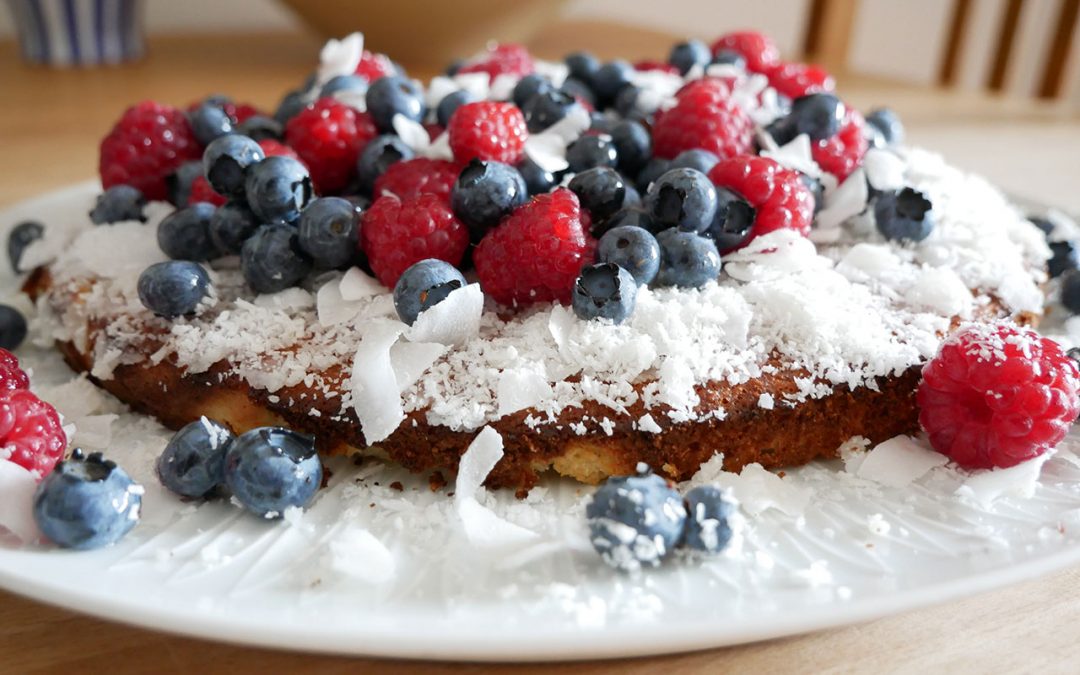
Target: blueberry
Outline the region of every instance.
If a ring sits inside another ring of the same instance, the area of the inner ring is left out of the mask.
[[[20,263],[23,253],[31,244],[44,236],[44,227],[41,223],[34,221],[25,221],[16,225],[9,234],[7,248],[9,260],[13,271],[17,273],[24,271],[21,267]]]
[[[295,90],[287,93],[280,103],[274,115],[274,119],[284,127],[292,118],[306,107],[307,103],[303,90]]]
[[[567,65],[569,77],[575,78],[584,83],[590,83],[600,67],[600,61],[590,53],[578,51],[567,55],[564,59],[564,63]]]
[[[727,498],[724,491],[714,486],[707,485],[695,487],[685,494],[687,517],[682,545],[696,552],[715,554],[723,550],[729,543],[733,534],[729,520],[735,509],[735,504]]]
[[[13,351],[23,342],[27,334],[27,323],[25,317],[13,307],[0,303],[0,348]]]
[[[742,196],[725,188],[717,188],[718,197],[716,215],[709,227],[704,233],[713,240],[720,251],[728,251],[742,245],[748,238],[756,216],[756,211]]]
[[[569,165],[569,171],[573,173],[581,172],[587,169],[600,166],[615,167],[618,159],[617,151],[609,135],[583,135],[569,145],[566,152],[566,159]]]
[[[669,166],[670,169],[681,168],[685,168],[694,169],[707,175],[720,160],[714,153],[701,149],[693,149],[684,151],[675,157]]]
[[[715,53],[712,58],[711,64],[724,65],[732,65],[745,70],[746,68],[746,61],[742,54],[733,50],[723,49]]]
[[[310,176],[305,166],[298,161],[285,156],[270,156],[250,167],[247,172],[245,184],[245,193],[248,204],[263,221],[269,223],[286,223],[296,221],[300,212],[312,198],[313,192]]]
[[[385,134],[374,139],[365,146],[358,159],[358,180],[361,191],[371,193],[374,188],[375,180],[385,172],[393,163],[403,160],[411,159],[415,153],[399,136],[391,134]]]
[[[259,219],[243,201],[230,201],[216,209],[210,219],[208,229],[210,238],[215,247],[223,254],[239,254],[245,241],[257,230],[260,225]]]
[[[529,158],[525,157],[516,167],[526,184],[529,196],[545,193],[549,191],[558,183],[555,174],[541,167]]]
[[[241,122],[236,128],[236,133],[249,137],[256,141],[269,140],[281,140],[284,135],[284,130],[283,125],[273,118],[262,115],[254,115]]]
[[[144,212],[147,201],[142,192],[136,188],[128,185],[114,185],[97,197],[95,205],[89,214],[92,222],[97,225],[129,221],[137,221],[145,223],[147,219]]]
[[[606,63],[599,67],[594,74],[591,81],[592,88],[601,103],[613,101],[621,89],[630,83],[631,77],[634,72],[633,66],[624,60],[615,60]]]
[[[611,134],[617,124],[621,121],[618,116],[602,112],[594,111],[590,113],[590,126],[588,131],[597,134]]]
[[[322,483],[322,467],[315,449],[313,437],[283,428],[264,427],[251,430],[235,438],[225,455],[224,477],[226,485],[246,509],[265,518],[280,518],[288,507],[305,507],[313,498]]]
[[[201,145],[206,145],[219,137],[233,132],[233,121],[219,104],[204,101],[194,110],[188,113],[188,119],[193,133]]]
[[[798,135],[797,126],[793,117],[790,115],[778,118],[765,127],[765,132],[768,133],[777,144],[782,146],[791,142]]]
[[[656,567],[671,554],[680,540],[687,516],[683,500],[661,477],[650,473],[644,464],[639,464],[637,476],[609,478],[593,495],[586,507],[586,515],[591,542],[606,563],[624,572],[638,572],[643,566]]]
[[[211,286],[209,276],[202,266],[194,262],[186,261],[167,261],[151,265],[140,274],[137,285],[138,294],[144,306],[157,315],[169,318],[193,313],[201,301],[209,294]]]
[[[610,131],[611,139],[617,154],[617,162],[619,170],[628,175],[636,175],[646,165],[652,154],[652,146],[651,137],[645,127],[639,122],[631,120],[623,120],[613,125]]]
[[[395,115],[400,114],[411,121],[422,122],[425,112],[423,92],[414,82],[406,78],[394,75],[380,78],[370,85],[366,97],[367,109],[381,133],[394,133],[392,121]]]
[[[897,192],[884,192],[875,200],[874,211],[877,228],[888,240],[911,241],[922,241],[931,233],[935,224],[935,217],[931,202],[924,194],[911,188],[904,188]]]
[[[467,225],[474,241],[478,241],[487,230],[495,225],[506,215],[528,199],[528,189],[522,176],[514,167],[498,162],[474,159],[463,169],[453,187],[451,195],[451,205],[458,218]]]
[[[1055,228],[1055,224],[1047,218],[1038,216],[1029,216],[1028,220],[1043,232],[1044,236],[1048,236],[1052,234]]]
[[[670,170],[661,175],[650,187],[645,197],[645,204],[656,222],[663,227],[677,227],[687,231],[700,232],[709,227],[715,217],[717,206],[717,192],[715,187],[705,174],[694,169],[679,168]]]
[[[808,135],[812,141],[825,140],[835,135],[841,128],[846,112],[845,106],[835,95],[827,93],[815,93],[797,98],[793,101],[791,111],[789,115],[795,135],[804,134]]]
[[[465,64],[465,59],[459,58],[454,60],[449,64],[447,66],[444,73],[447,77],[453,77],[458,73]]]
[[[602,237],[607,232],[617,227],[628,226],[639,227],[654,234],[662,229],[655,223],[650,214],[638,207],[631,207],[622,209],[604,221],[598,223],[594,222],[591,229],[591,234],[597,238]]]
[[[595,95],[586,82],[569,76],[560,87],[560,90],[576,100],[582,100],[586,102],[591,106],[595,107],[597,103]]]
[[[192,160],[182,164],[174,171],[166,176],[165,180],[169,202],[178,207],[182,208],[189,203],[192,186],[195,180],[204,175],[203,164],[202,160]]]
[[[1060,300],[1063,306],[1072,314],[1080,314],[1080,271],[1074,270],[1069,270],[1062,275],[1061,284]]]
[[[69,459],[59,462],[51,473],[38,485],[33,502],[33,514],[38,527],[49,540],[61,547],[80,550],[97,549],[117,542],[136,525],[140,517],[143,489],[113,462],[103,459],[101,452],[84,456],[81,450],[75,449]]]
[[[245,177],[249,168],[265,159],[265,153],[256,141],[249,137],[237,134],[229,134],[216,139],[207,146],[203,154],[203,169],[208,182],[219,193],[229,198],[245,198]]]
[[[351,262],[356,257],[358,234],[358,211],[350,201],[337,197],[324,197],[315,200],[301,213],[298,229],[298,246],[313,260],[316,267],[327,269],[341,268]]]
[[[660,286],[675,286],[687,288],[696,288],[701,287],[718,276],[721,264],[716,244],[710,238],[675,228],[669,228],[659,233],[656,238],[661,250],[660,268],[654,282]]]
[[[579,105],[573,97],[554,88],[534,94],[526,103],[522,109],[529,133],[539,133],[550,127],[567,116],[573,107]]]
[[[172,492],[184,497],[199,498],[205,496],[224,482],[224,457],[234,438],[232,432],[221,424],[202,416],[199,420],[189,423],[174,434],[157,461],[157,473],[163,485]]]
[[[534,73],[525,76],[520,79],[515,86],[512,93],[511,99],[517,106],[523,110],[530,99],[537,94],[551,91],[555,88],[548,79],[538,74]]]
[[[582,268],[572,291],[572,307],[576,316],[582,320],[607,319],[617,325],[623,323],[631,314],[635,304],[638,285],[631,273],[612,262],[601,262]]]
[[[638,174],[636,180],[637,188],[642,192],[646,192],[652,183],[671,168],[671,160],[660,158],[652,157],[645,165]]]
[[[569,181],[568,188],[577,195],[582,207],[590,213],[594,220],[602,221],[617,212],[623,207],[626,191],[626,184],[621,175],[613,169],[606,166],[599,166],[578,173]]]
[[[319,98],[330,97],[336,93],[344,91],[353,92],[359,95],[365,95],[369,87],[368,81],[363,77],[354,74],[352,75],[337,75],[328,80],[322,87],[319,93]]]
[[[207,202],[197,202],[185,208],[175,211],[160,222],[157,231],[157,241],[162,251],[172,259],[201,262],[217,257],[220,253],[209,236],[209,224],[216,207]]]
[[[597,259],[603,262],[616,264],[631,274],[638,285],[647,285],[653,281],[659,269],[660,259],[660,248],[654,236],[642,227],[623,225],[608,230],[599,240],[597,250]]]
[[[613,106],[615,110],[621,117],[630,118],[641,116],[645,113],[638,105],[641,89],[631,84],[628,84],[620,89],[613,102]]]
[[[904,127],[895,112],[887,108],[879,108],[872,111],[866,116],[865,121],[877,134],[883,145],[890,146],[900,144],[904,139]]]
[[[819,180],[806,174],[800,174],[799,176],[804,185],[809,189],[814,199],[814,214],[816,215],[824,206],[824,184]],[[867,187],[873,190],[872,186]]]
[[[1075,241],[1062,241],[1048,243],[1052,253],[1052,256],[1048,262],[1048,271],[1051,278],[1055,278],[1070,270],[1075,270],[1080,268],[1080,248]]]
[[[258,293],[275,293],[294,286],[306,277],[313,268],[312,260],[300,249],[296,228],[285,225],[263,225],[244,243],[241,253],[241,271],[249,286]]]
[[[705,67],[711,63],[713,57],[710,48],[704,43],[699,40],[690,40],[676,44],[672,49],[668,59],[668,63],[678,68],[683,76],[695,66]]]
[[[469,92],[465,90],[458,90],[447,95],[440,101],[436,109],[436,116],[438,124],[445,128],[453,114],[462,105],[476,101],[475,97]]]
[[[467,282],[459,270],[447,262],[436,259],[425,259],[414,264],[407,268],[395,285],[393,293],[394,305],[400,320],[411,326],[422,312],[441,302],[454,290],[464,287]]]
[[[622,204],[622,210],[634,208],[642,208],[643,203],[642,198],[636,187],[623,176],[623,181],[626,185],[625,195]]]

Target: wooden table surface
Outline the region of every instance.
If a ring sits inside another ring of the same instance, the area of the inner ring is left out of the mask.
[[[498,666],[399,662],[286,653],[185,639],[94,619],[0,592],[0,672],[220,672],[503,672],[652,672],[662,669],[672,673],[839,671],[1076,672],[1080,665],[1080,567],[1037,580],[943,605],[846,628],[707,652],[615,662],[579,663],[544,666]],[[272,109],[282,92],[300,82],[313,66],[319,42],[303,34],[235,37],[164,38],[151,41],[151,57],[141,64],[108,70],[52,71],[22,67],[11,44],[0,44],[0,159],[0,207],[96,174],[97,141],[128,103],[147,97],[181,105],[216,91]],[[1075,113],[1057,107],[922,90],[844,77],[840,88],[846,99],[861,108],[887,101],[901,112],[912,132],[948,142],[958,127],[1013,130],[1020,142],[1036,130],[1066,172],[1061,185],[1080,180],[1080,122]],[[533,45],[538,54],[554,57],[584,43],[601,56],[625,54],[628,44],[641,56],[661,56],[671,38],[639,30],[578,25],[544,32]],[[1061,204],[1075,204],[1079,190],[1059,188],[1050,181]],[[1003,177],[1037,189],[1048,181],[1022,183],[1024,171],[1013,171]]]

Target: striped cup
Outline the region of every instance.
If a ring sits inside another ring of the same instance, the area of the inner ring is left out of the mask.
[[[141,0],[7,0],[17,28],[22,56],[27,62],[63,67],[113,64],[140,58],[144,52]]]

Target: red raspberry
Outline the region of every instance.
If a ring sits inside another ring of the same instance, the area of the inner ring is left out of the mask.
[[[503,305],[521,305],[548,301],[569,302],[574,284],[582,267],[593,262],[596,242],[589,236],[587,227],[582,223],[580,206],[576,194],[565,188],[558,188],[552,192],[536,196],[515,211],[487,234],[475,249],[473,257],[478,278],[485,293]]]
[[[389,192],[402,200],[414,199],[422,194],[432,194],[438,196],[449,203],[450,194],[460,172],[460,167],[450,161],[424,158],[416,158],[394,163],[381,175],[375,180],[374,193],[377,197]]]
[[[424,194],[405,202],[392,195],[378,197],[363,215],[360,232],[360,243],[377,278],[388,288],[393,288],[401,274],[411,265],[425,259],[436,258],[458,266],[469,244],[468,230],[455,216],[445,199],[431,194]]]
[[[227,201],[225,197],[214,190],[204,176],[199,175],[192,183],[187,205],[189,205],[199,202],[207,202],[217,206],[223,205]]]
[[[361,60],[356,69],[355,74],[364,78],[370,83],[382,77],[394,74],[396,70],[390,58],[384,54],[372,52],[364,50],[362,54]]]
[[[819,66],[809,64],[781,62],[769,68],[765,72],[771,86],[780,94],[788,98],[793,99],[813,93],[824,92],[831,92],[835,90],[835,80],[829,73]]]
[[[332,98],[326,97],[320,99],[297,114],[286,125],[286,141],[308,167],[316,191],[322,194],[337,193],[344,189],[356,175],[358,158],[365,145],[378,134],[370,116]]]
[[[474,73],[483,72],[489,74],[489,80],[493,82],[498,75],[507,74],[523,77],[534,71],[533,59],[525,47],[515,44],[496,44],[489,47],[485,54],[473,63],[468,63],[460,69],[458,73]]]
[[[107,189],[116,185],[126,184],[139,189],[148,200],[165,201],[168,193],[166,178],[185,162],[201,159],[202,149],[194,136],[184,112],[176,108],[149,101],[145,101],[128,108],[100,145],[99,171],[103,187]]]
[[[706,78],[685,87],[678,93],[676,105],[657,116],[653,128],[654,155],[670,160],[683,151],[698,148],[707,150],[722,158],[748,154],[752,151],[753,137],[753,123],[749,116],[731,100],[729,87],[721,81]]]
[[[812,143],[811,151],[813,158],[823,170],[834,175],[841,183],[859,166],[868,148],[868,142],[864,133],[865,123],[861,114],[848,106],[844,122],[839,132],[831,138]]]
[[[725,253],[744,246],[755,238],[779,229],[793,229],[805,236],[809,236],[814,209],[814,197],[797,173],[788,169],[771,159],[754,156],[741,156],[722,160],[709,172],[709,177],[715,185],[731,190],[746,199],[755,210],[754,221],[747,238],[741,245],[721,252]]]
[[[451,117],[448,124],[449,143],[455,158],[461,164],[476,158],[515,164],[521,159],[528,134],[524,117],[520,109],[511,103],[488,101],[479,101],[460,106]]]
[[[723,50],[729,50],[741,54],[745,59],[749,70],[755,72],[763,72],[770,66],[778,62],[780,58],[779,51],[774,42],[767,36],[760,33],[749,31],[727,33],[716,40],[711,46],[714,55]]]
[[[14,354],[7,350],[0,348],[0,390],[6,390],[29,389],[29,379],[25,371],[21,369],[18,359]]]
[[[67,444],[67,436],[62,428],[58,412],[49,404],[41,400],[29,390],[0,390],[0,458],[5,458],[37,474],[39,478],[47,475],[62,457]]]
[[[676,75],[680,74],[679,69],[671,64],[648,60],[643,60],[633,64],[635,70],[643,72],[648,71],[658,71]]]
[[[274,156],[285,156],[303,162],[294,150],[288,146],[278,141],[271,139],[265,139],[257,142],[267,157]]]
[[[1057,444],[1068,432],[1080,409],[1080,373],[1075,362],[1064,353],[1058,344],[1027,329],[1008,324],[994,325],[972,325],[960,330],[943,343],[937,355],[924,366],[916,398],[920,410],[919,421],[934,448],[965,468],[1009,467],[1042,454]]]

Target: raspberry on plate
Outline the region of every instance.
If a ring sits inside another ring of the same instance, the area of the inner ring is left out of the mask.
[[[422,158],[415,158],[393,163],[376,179],[373,193],[376,197],[389,192],[402,200],[409,200],[424,194],[433,194],[449,202],[451,191],[460,171],[459,167],[452,162],[445,160]]]
[[[364,50],[360,61],[355,71],[355,74],[365,79],[370,83],[382,77],[394,74],[397,70],[390,58],[384,54]]]
[[[190,206],[199,202],[206,202],[218,206],[223,205],[227,200],[224,196],[214,190],[205,177],[200,175],[195,178],[191,185],[188,201],[186,205]]]
[[[770,85],[780,94],[788,98],[793,99],[814,93],[835,91],[835,80],[829,73],[819,66],[810,64],[781,62],[767,69],[764,74],[768,77]]]
[[[521,110],[511,103],[488,101],[463,104],[451,116],[448,127],[449,143],[455,159],[461,163],[476,159],[497,161],[512,165],[521,160],[528,135],[525,118]]]
[[[278,141],[271,139],[264,139],[257,142],[267,157],[276,156],[283,156],[300,161],[303,161],[292,148]]]
[[[321,98],[300,112],[289,121],[286,128],[286,139],[288,144],[299,156],[309,169],[316,191],[320,194],[332,194],[342,191],[356,175],[358,158],[365,145],[378,134],[369,115],[330,98]]]
[[[168,193],[166,178],[187,161],[201,159],[202,150],[183,111],[176,108],[151,101],[145,101],[128,108],[100,145],[99,174],[104,188],[125,184],[139,189],[148,200],[166,200]]]
[[[849,106],[839,132],[830,138],[812,143],[811,151],[813,158],[823,170],[835,176],[842,182],[859,166],[868,148],[868,141],[864,133],[865,124],[861,114]]]
[[[916,398],[920,410],[919,421],[934,448],[965,468],[1009,467],[1043,454],[1064,438],[1080,410],[1080,373],[1074,360],[1068,357],[1057,343],[1030,330],[1009,324],[994,325],[972,325],[960,330],[943,343],[937,355],[924,366]]]
[[[743,56],[749,70],[756,72],[762,72],[779,61],[780,57],[778,48],[768,36],[757,32],[749,31],[726,33],[711,44],[714,57],[725,50],[737,53]]]
[[[0,390],[0,459],[7,459],[42,477],[49,473],[62,457],[67,444],[67,439],[58,414],[54,407],[26,389]]]
[[[488,73],[490,81],[494,81],[497,76],[505,74],[522,77],[534,71],[533,59],[525,47],[515,44],[495,44],[489,48],[485,54],[475,62],[467,64],[460,69],[457,73]]]
[[[25,371],[21,368],[17,357],[8,350],[0,348],[0,391],[27,389],[29,388],[29,379]]]
[[[706,79],[686,86],[678,93],[676,105],[658,115],[653,127],[653,144],[655,157],[670,159],[687,150],[696,149],[706,150],[721,158],[747,154],[752,151],[753,137],[753,121],[730,97],[730,91],[726,84],[718,80]]]
[[[744,246],[754,238],[779,229],[793,229],[805,236],[809,236],[814,209],[814,196],[796,172],[787,169],[772,159],[753,156],[741,156],[722,160],[710,170],[709,177],[718,189],[720,200],[716,218],[705,234],[713,238],[722,254]]]
[[[376,199],[362,217],[360,232],[360,244],[376,277],[388,288],[393,288],[404,271],[413,264],[425,259],[439,259],[456,266],[460,264],[469,242],[468,229],[455,216],[445,198],[430,194],[423,194],[413,199],[403,200],[388,194]]]
[[[583,222],[578,198],[568,189],[558,188],[552,192],[536,196],[515,211],[486,235],[475,250],[473,257],[478,277],[484,292],[501,304],[508,305],[550,301],[569,302],[573,288],[581,269],[594,260],[595,243]]]

